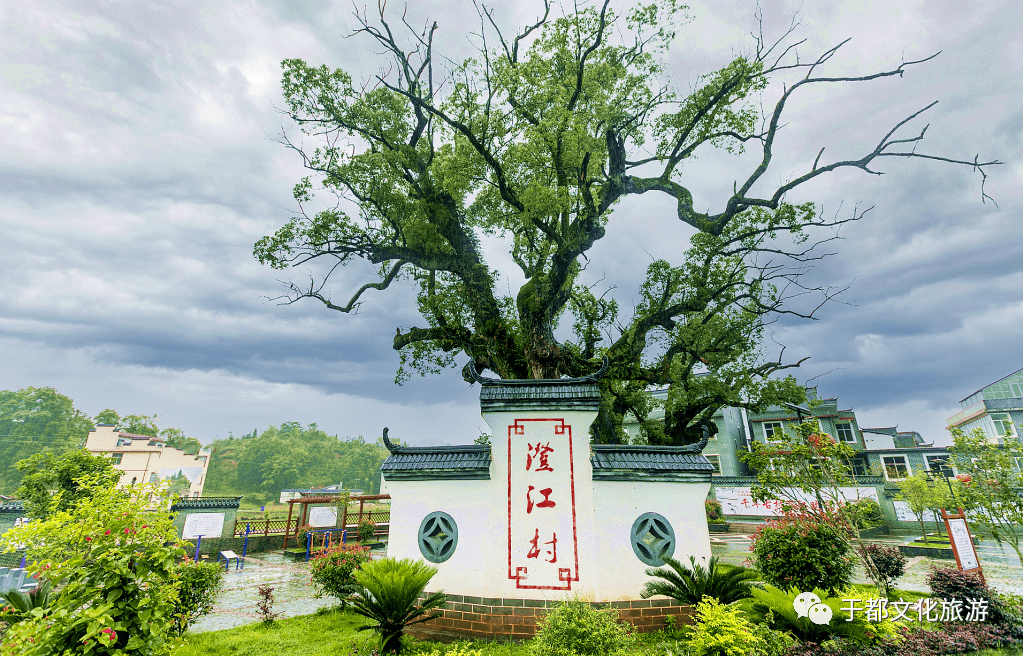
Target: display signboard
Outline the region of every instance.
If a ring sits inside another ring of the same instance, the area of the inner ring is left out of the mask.
[[[571,590],[573,581],[579,581],[578,566],[579,560],[575,500],[572,426],[560,419],[518,419],[508,427],[508,575],[520,589]],[[587,448],[587,438],[584,434],[583,448]]]
[[[317,528],[336,527],[337,523],[337,510],[333,507],[314,507],[309,510],[308,519],[308,525]]]
[[[217,538],[221,537],[225,518],[225,513],[195,513],[186,515],[182,535],[182,539],[194,539],[200,537],[204,537],[209,538],[213,537]]]
[[[942,514],[958,566],[962,571],[977,571],[983,580],[983,574],[965,515],[962,508],[958,508],[958,515],[950,515],[943,509]]]
[[[753,499],[750,487],[725,487],[717,486],[714,491],[716,500],[721,504],[723,513],[727,515],[740,516],[780,516],[784,514],[782,502],[777,500],[770,500],[758,502]],[[877,489],[873,487],[839,487],[839,492],[846,501],[854,501],[859,499],[868,498],[878,501]],[[785,496],[801,500],[806,503],[816,503],[816,498],[813,493],[794,489],[785,489]]]
[[[906,501],[898,500],[894,500],[893,503],[897,520],[907,522],[915,522],[919,521],[918,517],[912,510]],[[923,521],[928,522],[936,522],[940,520],[937,515],[931,511],[927,510],[923,514]]]

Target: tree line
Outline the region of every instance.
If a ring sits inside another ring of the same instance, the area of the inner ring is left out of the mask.
[[[52,388],[29,387],[16,391],[0,390],[0,494],[14,495],[26,476],[51,467],[54,459],[83,449],[89,433],[99,424],[114,424],[121,432],[165,438],[168,447],[178,448],[188,453],[210,452],[210,464],[204,489],[204,495],[240,495],[263,504],[277,499],[281,489],[341,484],[374,493],[379,491],[379,467],[388,454],[381,442],[369,443],[362,437],[343,439],[326,433],[313,424],[305,426],[297,422],[288,422],[239,436],[230,435],[205,446],[197,439],[174,427],[159,428],[157,415],[122,414],[107,408],[92,418],[76,407],[71,399]]]

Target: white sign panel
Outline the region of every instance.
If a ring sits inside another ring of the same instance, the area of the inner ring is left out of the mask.
[[[965,519],[960,518],[958,519],[948,519],[948,525],[952,540],[959,557],[959,561],[963,570],[970,570],[979,568],[979,561],[972,540],[971,540]]]
[[[751,487],[715,487],[715,498],[721,504],[723,513],[727,515],[748,516],[780,516],[784,514],[781,501],[772,500],[757,502],[752,498]],[[872,487],[839,487],[839,492],[846,501],[854,501],[868,497],[878,502],[877,489]],[[812,492],[808,493],[800,490],[786,489],[786,496],[793,497],[807,503],[816,503],[816,497]]]
[[[308,519],[308,525],[315,528],[334,527],[337,523],[337,512],[335,507],[314,507],[309,510]]]
[[[182,536],[183,539],[194,539],[200,537],[221,537],[225,518],[225,513],[194,513],[186,516]]]
[[[508,577],[515,581],[518,589],[571,590],[572,581],[579,581],[573,460],[573,444],[572,427],[561,419],[518,419],[508,429]],[[583,435],[583,449],[588,444],[588,436]]]
[[[912,522],[918,521],[917,515],[911,509],[907,501],[895,500],[893,503],[895,510],[897,520],[901,521]],[[923,521],[934,522],[939,521],[936,515],[930,511],[923,512]]]

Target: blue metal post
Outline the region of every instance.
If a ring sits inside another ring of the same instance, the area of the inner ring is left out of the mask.
[[[265,512],[265,505],[262,505],[261,507],[261,511],[264,512]]]
[[[23,570],[26,566],[26,558],[24,555],[21,559],[20,564],[20,566]]]
[[[199,558],[199,553],[201,542],[202,535],[201,537],[201,535],[197,537],[196,551],[195,549],[195,551],[194,560],[197,562]]]
[[[243,545],[243,553],[242,558],[240,564],[242,569],[244,569],[244,560],[246,556],[247,552],[247,546],[249,538],[249,528],[248,523],[246,527],[245,539]]]
[[[312,534],[310,531],[307,535],[307,547],[305,560],[308,561],[310,556],[311,542],[312,538]]]
[[[344,528],[342,531],[342,543],[343,545],[346,544],[346,531]]]

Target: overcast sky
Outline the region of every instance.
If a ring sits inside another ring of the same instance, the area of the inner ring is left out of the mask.
[[[394,386],[398,356],[391,348],[395,326],[420,325],[408,291],[372,295],[358,316],[341,315],[311,301],[284,306],[267,299],[281,294],[280,279],[304,273],[272,271],[252,259],[252,244],[284,223],[296,208],[290,190],[303,174],[299,157],[272,140],[288,123],[281,114],[280,61],[288,57],[347,69],[359,80],[382,65],[365,39],[344,39],[355,25],[346,2],[76,2],[0,4],[0,389],[53,386],[91,416],[108,407],[126,413],[159,414],[161,427],[177,426],[204,442],[286,421],[313,422],[334,435],[377,437],[383,425],[411,444],[467,443],[486,428],[478,409],[478,389],[462,383],[458,370]],[[920,152],[1006,162],[990,169],[986,190],[999,205],[981,202],[980,177],[968,168],[915,160],[881,162],[881,178],[853,171],[827,177],[790,195],[790,201],[815,200],[829,217],[872,207],[865,219],[842,229],[836,253],[813,272],[816,283],[850,288],[812,321],[782,321],[770,328],[770,339],[787,346],[786,358],[811,357],[795,374],[856,411],[861,427],[898,426],[943,443],[945,421],[974,390],[1023,367],[1023,229],[1023,54],[1018,47],[1017,2],[812,2],[802,3],[803,60],[851,37],[823,72],[834,76],[872,73],[941,51],[939,58],[883,81],[820,89],[793,98],[768,181],[778,184],[807,169],[822,146],[827,158],[862,156],[900,119],[935,100],[940,101],[915,127],[931,124]],[[615,214],[605,239],[591,251],[588,274],[613,286],[626,308],[651,256],[679,260],[690,235],[664,198],[628,199]],[[752,1],[693,2],[693,22],[681,30],[671,56],[675,83],[682,89],[751,48]],[[734,180],[748,176],[751,161],[707,153],[685,170],[699,209],[717,210]],[[409,9],[409,21],[437,20],[437,51],[457,58],[468,54],[471,2],[415,1]],[[796,4],[764,3],[767,34],[780,34]],[[513,27],[535,17],[535,2],[505,3],[499,17]],[[489,242],[496,266],[508,267],[497,242]]]

